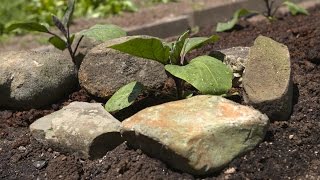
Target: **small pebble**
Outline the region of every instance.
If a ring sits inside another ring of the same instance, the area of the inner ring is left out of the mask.
[[[289,135],[289,138],[290,140],[293,139],[294,135]]]
[[[224,171],[224,174],[232,174],[236,172],[236,170],[233,166],[232,168],[230,168]]]
[[[60,157],[60,153],[55,151],[53,153],[53,157],[54,159],[58,157],[59,155]]]
[[[79,159],[79,162],[83,164],[84,163],[86,162],[82,159]]]
[[[25,151],[26,149],[27,148],[23,146],[19,146],[18,149],[20,151]]]
[[[32,164],[38,169],[42,169],[47,163],[46,161],[36,161]]]

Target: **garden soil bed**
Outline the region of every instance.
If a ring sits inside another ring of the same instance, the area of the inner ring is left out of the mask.
[[[289,47],[292,63],[294,87],[294,102],[293,113],[289,121],[282,121],[272,120],[271,124],[264,141],[254,150],[241,157],[236,159],[222,171],[207,177],[195,177],[172,169],[160,161],[149,157],[139,150],[132,149],[124,144],[109,152],[101,159],[92,161],[78,158],[77,154],[65,154],[57,152],[39,143],[31,137],[28,126],[38,118],[57,110],[73,101],[102,102],[89,96],[85,91],[80,89],[70,95],[62,101],[40,110],[21,111],[5,110],[0,110],[0,179],[113,179],[192,179],[196,178],[213,179],[320,179],[320,54],[320,8],[313,10],[311,16],[287,16],[271,24],[262,22],[258,25],[253,25],[243,22],[243,27],[236,31],[220,34],[221,39],[217,44],[207,46],[193,53],[189,58],[199,54],[206,54],[215,49],[227,48],[235,46],[251,46],[255,38],[260,34],[270,37],[277,41],[285,44]],[[135,107],[140,110],[145,104],[161,102],[161,98],[151,95]],[[212,31],[210,26],[200,31],[198,35],[209,35]],[[35,163],[40,163],[40,167],[36,168]]]

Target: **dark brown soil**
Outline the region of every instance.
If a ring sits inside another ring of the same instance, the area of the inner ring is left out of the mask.
[[[200,177],[206,179],[320,179],[320,54],[320,8],[316,8],[310,16],[285,17],[271,24],[263,23],[254,26],[243,22],[244,29],[220,34],[221,40],[217,43],[206,47],[193,53],[190,57],[203,53],[208,54],[211,50],[236,46],[250,46],[259,34],[268,36],[287,45],[291,54],[293,74],[295,87],[294,92],[294,105],[292,117],[287,121],[279,121],[273,120],[264,141],[254,150],[241,157],[236,159],[222,171],[207,177]],[[0,110],[0,179],[42,179],[46,178],[51,179],[192,179],[199,178],[172,169],[160,161],[149,157],[139,150],[132,150],[124,144],[106,154],[104,158],[93,161],[80,159],[76,154],[62,154],[40,144],[31,137],[27,126],[38,118],[50,113],[75,100],[92,102],[96,101],[89,96],[81,89],[58,103],[40,110],[33,110],[20,112],[8,110]],[[209,35],[212,27],[206,27],[197,35]],[[150,96],[149,101],[160,100],[154,96]],[[229,173],[225,171],[232,168],[236,169],[234,173]],[[39,163],[43,165],[36,168],[35,163]]]

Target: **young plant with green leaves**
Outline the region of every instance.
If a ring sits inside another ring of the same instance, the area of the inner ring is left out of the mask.
[[[59,31],[61,35],[51,31],[45,26],[39,23],[35,22],[24,22],[12,24],[6,28],[6,32],[10,32],[17,29],[24,29],[24,30],[40,32],[49,34],[51,36],[48,40],[52,45],[58,49],[63,51],[63,50],[67,49],[73,62],[78,70],[80,66],[80,62],[77,60],[76,55],[80,43],[84,36],[91,38],[98,41],[103,41],[124,36],[126,35],[126,32],[119,27],[114,25],[96,25],[90,28],[91,29],[84,30],[77,34],[79,37],[77,42],[74,48],[72,46],[74,42],[76,34],[71,34],[69,29],[71,20],[73,15],[76,0],[68,0],[68,6],[61,21],[56,15],[52,15],[52,21]],[[1,26],[0,29],[1,32]]]
[[[51,36],[48,41],[58,49],[63,50],[68,49],[68,51],[74,64],[78,67],[79,67],[78,61],[77,63],[76,60],[76,52],[79,45],[83,37],[83,36],[80,37],[75,48],[73,50],[72,45],[75,38],[75,34],[71,35],[69,29],[70,23],[74,10],[75,0],[69,0],[68,6],[66,11],[61,21],[57,16],[53,15],[52,14],[52,19],[53,23],[58,29],[61,32],[62,36],[59,35],[51,31],[45,26],[39,23],[35,22],[28,22],[16,23],[11,25],[6,29],[8,32],[12,31],[16,29],[22,29],[30,31],[36,31],[44,33],[50,34]]]
[[[288,7],[289,10],[291,14],[295,16],[295,15],[300,14],[309,15],[308,11],[305,9],[294,3],[287,0],[275,7],[274,6],[275,0],[263,0],[266,7],[266,12],[261,13],[261,12],[254,11],[245,9],[240,9],[236,11],[233,15],[233,18],[229,21],[225,23],[218,23],[216,28],[216,32],[222,32],[227,31],[233,29],[240,19],[241,18],[250,15],[256,14],[260,14],[264,16],[270,20],[274,20],[275,19],[275,15],[279,8],[284,5],[284,6]]]
[[[146,36],[135,36],[129,37],[123,42],[109,46],[110,48],[136,56],[156,61],[162,63],[169,76],[173,78],[176,86],[177,98],[179,99],[189,96],[185,91],[185,82],[189,83],[203,94],[223,95],[232,87],[232,71],[224,64],[219,60],[209,56],[200,56],[188,61],[185,58],[187,53],[208,43],[212,43],[218,41],[218,36],[214,35],[210,37],[199,37],[189,38],[189,30],[180,36],[175,42],[169,43],[163,42],[158,38]],[[144,86],[138,82],[133,82],[121,88],[110,98],[105,107],[107,111],[111,112],[123,109],[131,105],[142,91],[144,90]]]

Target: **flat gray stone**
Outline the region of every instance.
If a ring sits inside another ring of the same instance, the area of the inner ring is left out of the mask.
[[[73,102],[62,109],[39,119],[30,125],[30,131],[34,138],[45,145],[50,146],[61,151],[73,153],[76,152],[85,158],[95,159],[104,156],[108,151],[113,149],[123,142],[119,132],[121,123],[105,110],[104,109],[101,104],[97,103]]]
[[[81,65],[78,76],[79,78],[80,85],[85,89],[91,94],[98,97],[103,98],[107,98],[113,95],[118,89],[127,84],[133,81],[138,81],[150,88],[158,88],[162,86],[167,78],[164,67],[162,64],[155,61],[138,58],[106,47],[118,40],[117,38],[116,40],[112,40],[99,45],[90,50],[88,54],[85,57]]]
[[[269,124],[269,121],[267,116],[250,107],[241,105],[218,96],[202,95],[183,100],[171,102],[156,106],[147,108],[141,111],[122,122],[121,129],[121,133],[128,144],[143,151],[153,157],[159,158],[173,168],[196,175],[206,175],[222,169],[224,167],[236,157],[254,148],[257,144],[263,140]]]
[[[264,36],[260,36],[254,41],[254,46],[250,48],[249,58],[246,67],[243,79],[243,85],[245,92],[245,101],[262,112],[267,114],[271,120],[285,120],[289,118],[291,114],[292,108],[293,85],[292,81],[291,68],[290,56],[288,48],[284,45]]]
[[[62,55],[56,53],[50,52],[17,51],[12,51],[8,52],[0,53],[0,105],[6,108],[25,109],[38,108],[52,103],[59,100],[74,89],[78,83],[75,68],[70,58],[67,58]]]

